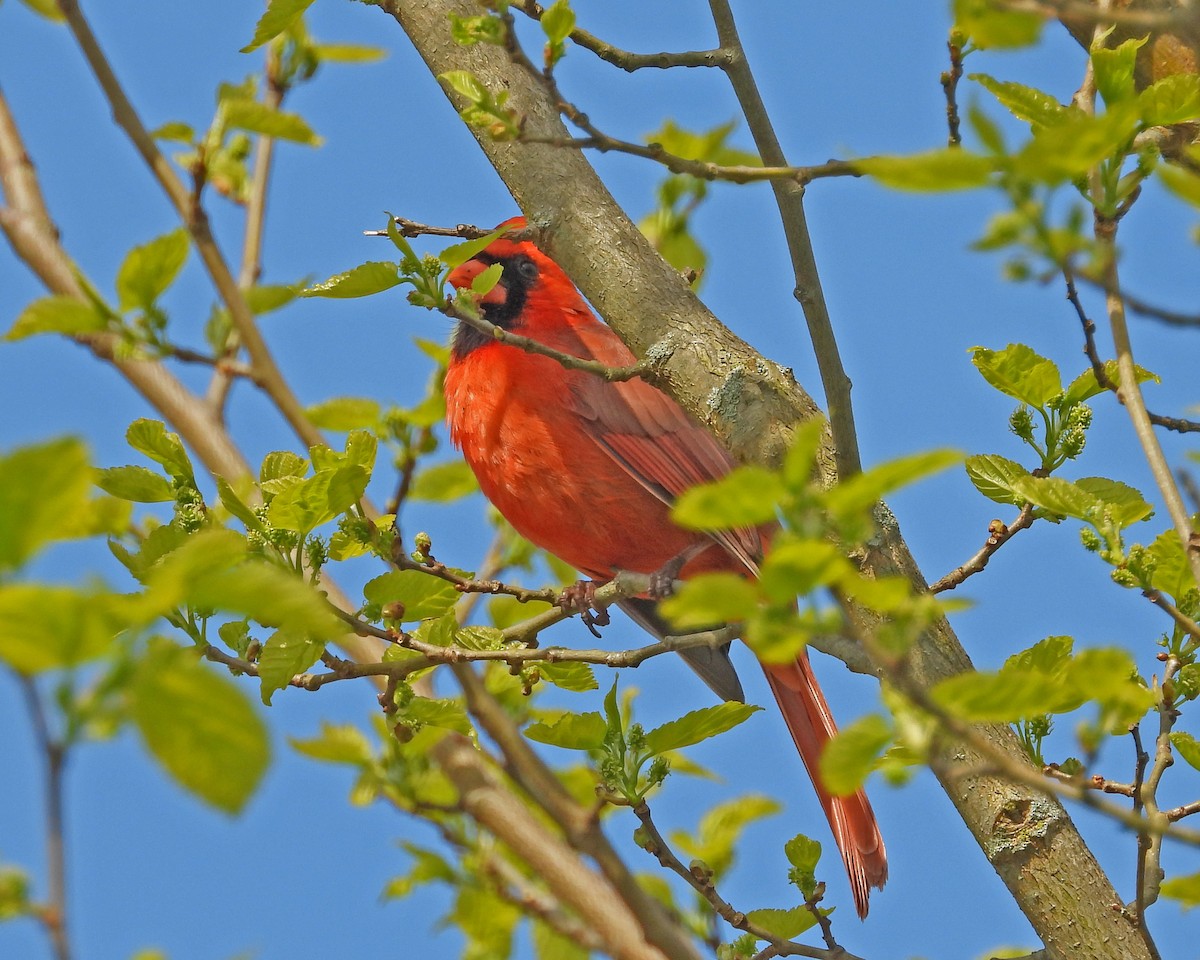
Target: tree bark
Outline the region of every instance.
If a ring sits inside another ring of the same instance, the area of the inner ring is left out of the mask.
[[[616,203],[582,152],[547,144],[494,141],[475,130],[477,139],[532,225],[543,230],[541,243],[636,354],[654,362],[653,381],[709,426],[742,461],[776,464],[795,424],[818,414],[818,407],[784,367],[757,354],[712,315],[677,274],[654,251]],[[958,811],[1052,957],[1075,960],[1140,960],[1150,955],[1137,930],[1121,913],[1121,900],[1061,805],[1054,798],[993,776],[963,773],[987,767],[983,756],[951,742],[930,763]],[[507,90],[510,104],[524,116],[526,133],[543,139],[569,136],[545,87],[494,45],[458,46],[451,37],[449,15],[477,15],[479,6],[467,0],[377,0],[378,5],[401,24],[434,76],[452,70],[470,70],[491,91]],[[910,659],[911,675],[925,686],[973,667],[949,623],[942,620],[920,639]],[[882,507],[880,532],[863,565],[872,573],[901,572],[921,590],[927,587],[890,514]],[[993,745],[1021,763],[1028,762],[1010,727],[982,728]],[[833,482],[833,455],[827,444],[820,457],[823,480]],[[463,105],[455,93],[447,93],[455,107]]]

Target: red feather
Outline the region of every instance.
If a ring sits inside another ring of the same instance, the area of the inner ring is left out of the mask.
[[[716,536],[681,530],[670,521],[670,505],[686,488],[723,477],[735,464],[714,437],[665,394],[639,379],[615,384],[482,335],[460,323],[445,382],[449,434],[477,476],[483,492],[520,534],[595,580],[604,582],[621,570],[652,574],[686,552],[692,554],[680,573],[683,578],[705,571],[728,571],[754,576],[769,531],[747,529]],[[484,314],[490,321],[559,351],[615,367],[633,364],[635,357],[618,337],[596,318],[561,269],[532,243],[500,240],[450,274],[449,281],[461,289],[492,263],[504,264],[501,280],[483,299]],[[837,729],[804,651],[792,665],[763,665],[767,678],[827,816],[845,863],[859,916],[866,917],[870,887],[882,887],[887,877],[886,854],[873,811],[863,791],[848,797],[832,797],[820,782],[819,755]],[[706,660],[693,664],[719,694],[740,699],[740,687],[730,665]],[[643,600],[626,606],[650,632],[663,633],[650,604]],[[507,223],[517,229],[525,224],[517,217]]]

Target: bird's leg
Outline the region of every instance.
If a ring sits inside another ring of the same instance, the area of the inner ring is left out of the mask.
[[[599,585],[596,581],[582,579],[563,589],[557,602],[564,610],[579,612],[582,621],[594,637],[600,638],[598,627],[607,626],[611,621],[605,605],[595,606],[595,593]]]
[[[659,600],[674,594],[674,584],[686,564],[697,555],[710,547],[711,543],[706,542],[691,546],[666,562],[663,566],[649,574],[650,584],[647,594],[650,599]]]

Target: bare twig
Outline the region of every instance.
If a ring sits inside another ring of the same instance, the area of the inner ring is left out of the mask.
[[[945,575],[929,587],[929,593],[934,594],[954,589],[971,576],[982,571],[995,553],[1016,533],[1031,526],[1035,520],[1033,504],[1025,504],[1018,515],[1011,524],[1007,525],[998,520],[992,520],[989,526],[989,535],[982,548],[966,562]]]
[[[803,184],[809,181],[797,178],[794,182],[775,180],[772,185],[791,259],[796,284],[794,294],[803,310],[824,390],[838,476],[844,480],[862,469],[851,399],[851,382],[844,368],[819,276],[803,205]],[[721,47],[731,52],[730,62],[723,68],[736,95],[764,164],[782,166],[787,162],[741,43],[728,0],[710,0],[710,9]]]
[[[722,49],[646,54],[635,53],[620,49],[584,30],[575,27],[569,36],[573,43],[591,52],[600,58],[628,72],[646,68],[667,69],[677,67],[718,67],[728,60],[730,53]],[[534,0],[521,0],[510,5],[533,19],[540,20],[545,11],[543,7]]]
[[[835,944],[826,950],[796,943],[779,937],[749,919],[744,912],[739,911],[726,901],[716,889],[707,870],[700,868],[692,869],[681,862],[654,823],[648,804],[643,800],[632,808],[641,823],[642,835],[638,843],[663,866],[682,878],[708,902],[719,916],[735,929],[750,933],[758,939],[770,944],[775,951],[774,956],[792,955],[814,958],[846,960],[859,960]]]
[[[948,132],[947,142],[949,147],[961,147],[960,117],[957,100],[957,86],[963,74],[963,49],[957,40],[957,36],[953,31],[947,43],[951,68],[941,74],[940,81],[945,95]]]
[[[67,745],[52,733],[40,696],[32,678],[18,675],[42,758],[44,774],[48,900],[38,907],[36,915],[47,932],[56,960],[70,960],[72,952],[67,930],[66,872],[64,817],[63,812],[64,790],[63,776],[67,755]]]
[[[1185,615],[1160,591],[1153,589],[1143,590],[1143,596],[1165,611],[1177,625],[1181,629],[1195,640],[1200,642],[1200,624]]]

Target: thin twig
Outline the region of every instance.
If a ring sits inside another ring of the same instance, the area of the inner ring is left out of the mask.
[[[1165,611],[1177,625],[1181,629],[1196,640],[1200,642],[1200,624],[1183,614],[1166,596],[1156,589],[1143,590],[1143,596]]]
[[[728,59],[729,53],[722,49],[690,51],[671,53],[664,52],[647,54],[635,53],[618,48],[582,29],[576,28],[568,35],[573,43],[591,52],[600,58],[628,72],[649,68],[666,69],[678,67],[719,67]],[[520,10],[532,19],[540,20],[544,13],[544,8],[533,0],[519,0],[509,5]]]
[[[942,73],[940,80],[946,100],[946,114],[948,129],[947,143],[951,147],[960,147],[962,142],[960,125],[961,124],[957,100],[957,86],[963,74],[963,48],[957,41],[957,35],[953,30],[947,44],[950,61],[950,69]]]
[[[982,548],[966,562],[943,576],[929,587],[929,593],[934,594],[954,589],[970,577],[982,571],[996,552],[1018,532],[1031,526],[1035,520],[1033,504],[1025,504],[1018,515],[1011,524],[1007,525],[998,520],[993,520],[989,525],[989,535]]]
[[[685,865],[673,851],[654,823],[648,804],[643,800],[632,808],[642,825],[642,835],[638,843],[663,866],[683,879],[706,900],[717,914],[735,929],[750,933],[759,940],[769,943],[775,951],[775,956],[793,955],[828,960],[835,957],[839,960],[860,960],[836,945],[827,950],[796,943],[777,936],[754,922],[744,912],[739,911],[726,901],[716,889],[708,871],[702,868],[692,869]]]
[[[240,289],[212,233],[207,214],[172,168],[145,127],[121,85],[76,0],[55,0],[112,109],[114,120],[128,136],[187,227],[202,261],[242,340],[264,389],[300,439],[309,446],[324,443],[324,437],[307,418],[302,405],[289,386],[275,362]]]
[[[66,874],[64,815],[63,811],[64,793],[63,775],[67,757],[67,745],[52,734],[40,696],[32,678],[20,675],[20,682],[42,758],[44,773],[48,900],[36,912],[50,940],[56,960],[70,960],[71,948],[67,929]]]
[[[824,297],[803,205],[804,185],[808,181],[797,178],[794,182],[774,180],[772,185],[791,259],[796,284],[794,294],[804,313],[825,396],[838,476],[843,481],[862,469],[851,399],[851,382],[842,363],[834,329]],[[766,165],[785,166],[787,162],[740,40],[728,0],[710,0],[710,9],[721,47],[731,52],[730,61],[723,68],[737,98],[761,158]]]

